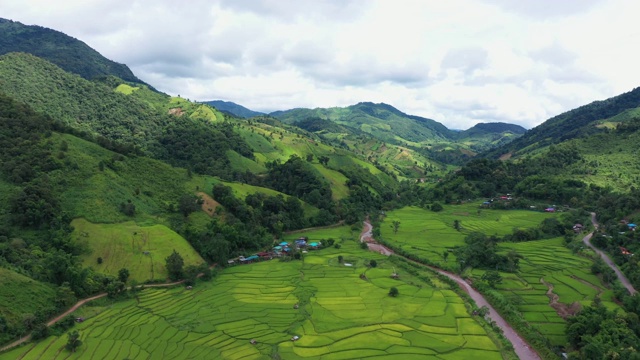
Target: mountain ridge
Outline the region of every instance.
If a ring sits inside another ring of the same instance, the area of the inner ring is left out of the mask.
[[[126,81],[142,84],[146,84],[134,75],[127,65],[115,62],[105,57],[82,41],[56,30],[36,25],[26,25],[20,22],[8,19],[0,18],[0,55],[15,52],[25,52],[45,59],[57,65],[66,71],[79,75],[88,80],[101,76],[114,75]]]

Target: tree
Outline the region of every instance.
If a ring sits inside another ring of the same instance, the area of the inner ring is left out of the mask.
[[[118,278],[121,282],[126,284],[130,275],[130,273],[128,269],[126,268],[121,268],[118,273]]]
[[[105,290],[110,298],[114,298],[125,291],[126,287],[125,283],[118,280],[114,281],[113,281],[107,285]]]
[[[72,352],[75,352],[78,347],[82,345],[82,341],[79,339],[80,335],[78,331],[76,330],[71,332],[68,335],[68,341],[66,345],[66,349]]]
[[[31,336],[33,340],[39,340],[45,338],[50,335],[50,330],[48,326],[44,323],[37,323],[33,328],[33,332],[32,330]]]
[[[495,288],[496,285],[502,283],[502,276],[498,273],[500,272],[493,270],[491,270],[484,273],[481,279],[487,282],[490,287]]]
[[[443,258],[446,263],[449,255],[449,252],[446,250],[444,251],[443,252]]]
[[[377,267],[377,261],[375,260],[370,260],[370,266],[373,268]]]
[[[306,159],[308,162],[312,162],[314,158],[314,155],[312,154],[308,154],[306,155]]]
[[[401,221],[395,220],[393,221],[392,222],[392,227],[395,235],[397,233],[401,223],[399,222]]]
[[[434,202],[431,206],[431,210],[435,212],[438,212],[443,210],[443,206],[439,203],[438,202]]]
[[[198,210],[201,204],[201,199],[194,195],[189,194],[185,194],[180,197],[178,207],[179,210],[185,218],[190,214]]]
[[[343,263],[344,259],[343,255],[339,255],[338,257],[338,261],[339,263]]]
[[[181,255],[174,249],[172,254],[165,259],[166,263],[166,268],[168,272],[168,275],[170,279],[175,281],[179,280],[183,277],[183,273],[184,261]]]
[[[321,156],[317,158],[321,164],[325,166],[327,166],[330,159],[329,157],[325,156]]]
[[[184,268],[184,273],[185,285],[191,286],[195,285],[196,280],[198,275],[200,271],[200,267],[193,265],[189,265]]]
[[[454,221],[453,225],[456,230],[458,231],[462,230],[461,229],[460,221],[458,220],[454,220]]]
[[[396,297],[399,295],[399,292],[397,288],[395,287],[391,287],[389,291],[389,296]]]

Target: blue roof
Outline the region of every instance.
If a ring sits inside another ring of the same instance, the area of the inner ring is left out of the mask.
[[[247,261],[249,261],[254,260],[260,258],[256,255],[251,255],[253,256],[250,256],[244,259]]]
[[[283,246],[289,245],[289,243],[287,242],[282,242],[278,245]]]
[[[282,246],[275,246],[274,249],[278,250],[282,249]]]
[[[312,246],[318,246],[318,243],[317,242],[313,242],[308,245]]]
[[[637,225],[632,223],[627,225],[629,226],[627,227],[637,227]]]

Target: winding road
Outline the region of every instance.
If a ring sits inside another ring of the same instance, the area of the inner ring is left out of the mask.
[[[475,302],[478,307],[486,306],[489,310],[487,317],[494,321],[497,326],[501,328],[505,337],[511,342],[518,357],[522,360],[541,360],[540,356],[536,352],[500,315],[479,292],[475,290],[472,286],[457,275],[432,266],[427,266],[431,269],[455,281],[462,289],[466,291]],[[361,235],[360,242],[366,242],[370,250],[389,256],[393,251],[376,242],[372,236],[372,226],[369,221],[364,221],[364,229]],[[414,262],[414,260],[406,259]]]
[[[594,232],[587,234],[583,239],[583,242],[597,253],[603,260],[615,273],[619,280],[622,284],[629,292],[632,296],[638,292],[632,285],[628,279],[619,269],[615,263],[611,260],[609,256],[602,251],[593,246],[590,241],[594,233]],[[598,224],[596,220],[596,214],[591,212],[591,221],[597,231],[598,227]]]

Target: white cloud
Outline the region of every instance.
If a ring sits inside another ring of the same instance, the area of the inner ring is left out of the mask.
[[[102,0],[53,2],[46,0],[3,0],[0,4],[0,16],[28,24],[36,24],[62,31],[87,43],[111,59],[129,65],[136,75],[162,91],[196,100],[223,99],[261,111],[283,110],[295,107],[319,107],[346,106],[362,101],[385,102],[407,113],[435,119],[452,128],[467,128],[478,122],[505,121],[532,127],[559,113],[592,101],[613,96],[639,86],[640,30],[635,24],[640,3],[624,0],[482,0],[425,1],[421,0],[376,1],[220,0],[195,0],[184,3],[166,0]]]

